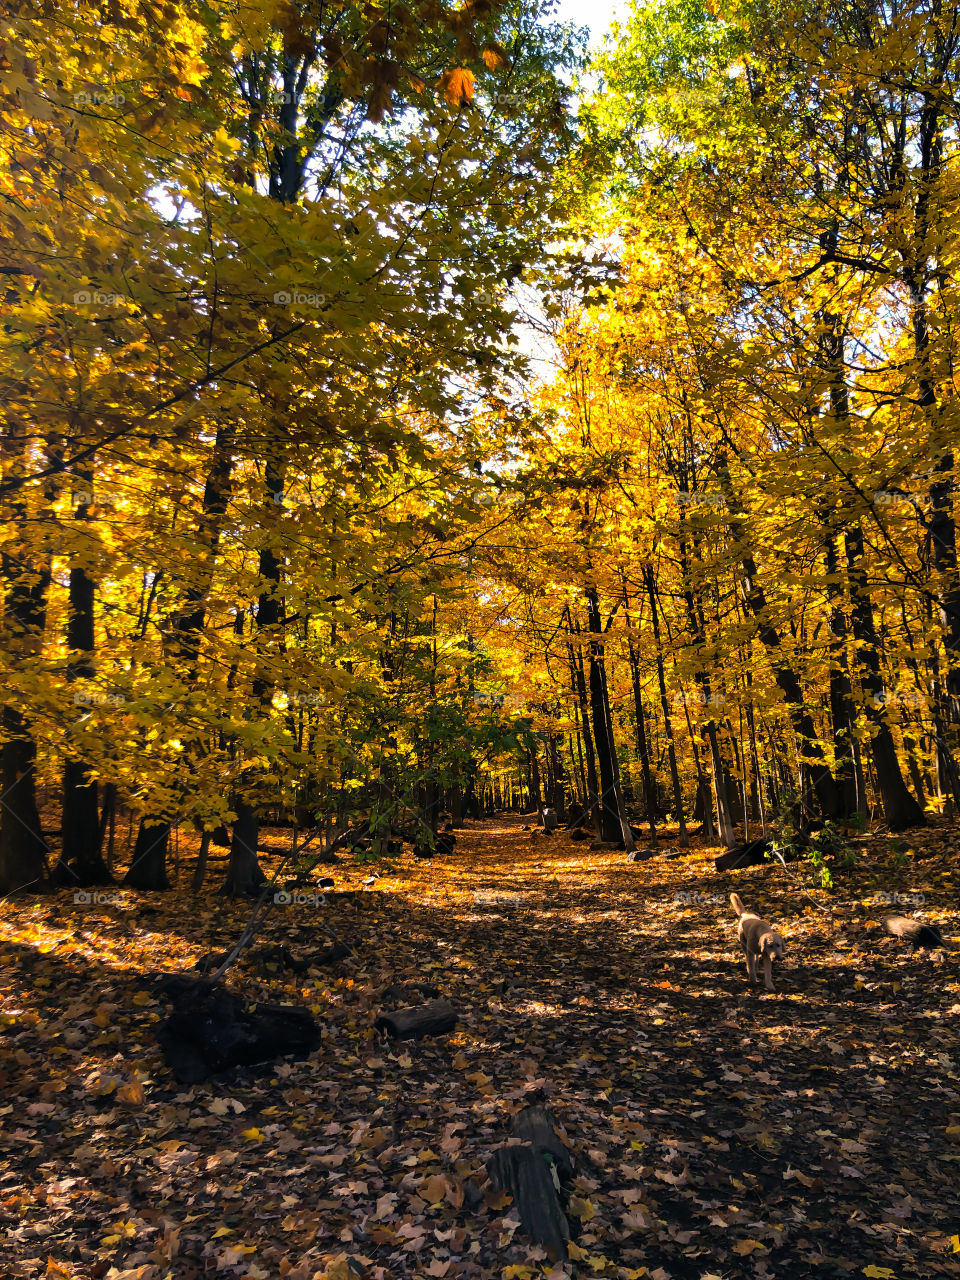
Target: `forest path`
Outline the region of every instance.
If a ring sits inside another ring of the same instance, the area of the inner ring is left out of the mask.
[[[874,841],[835,894],[804,893],[775,866],[718,878],[708,851],[635,865],[560,835],[534,836],[514,817],[466,825],[451,856],[421,863],[409,855],[369,887],[370,867],[339,863],[327,902],[280,905],[270,913],[265,937],[306,958],[322,949],[329,928],[355,946],[352,961],[295,976],[249,954],[230,976],[245,995],[309,1004],[324,1029],[322,1047],[310,1057],[182,1088],[173,1083],[153,1038],[166,1009],[142,974],[184,967],[235,938],[249,908],[189,894],[135,895],[118,889],[109,903],[75,904],[69,894],[5,907],[2,935],[5,1118],[0,1137],[0,1205],[9,1235],[0,1245],[0,1274],[188,1280],[208,1273],[254,1280],[388,1280],[397,1276],[526,1279],[550,1268],[485,1181],[484,1165],[522,1106],[545,1101],[562,1125],[578,1166],[570,1214],[580,1233],[560,1276],[671,1280],[828,1276],[923,1278],[960,1275],[951,1239],[960,1229],[957,941],[942,960],[912,955],[874,932],[879,876],[898,892],[924,891],[926,914],[956,936],[955,858],[941,833],[927,833],[915,848],[930,860],[901,867]],[[748,989],[727,897],[731,887],[783,925],[790,951],[773,996]],[[378,1010],[427,998],[436,988],[460,1010],[457,1032],[416,1043],[388,1044],[372,1028]],[[400,983],[406,991],[387,1000],[383,988]]]

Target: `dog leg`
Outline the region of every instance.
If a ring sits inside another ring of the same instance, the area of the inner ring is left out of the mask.
[[[775,991],[774,985],[772,979],[772,957],[766,952],[763,957],[764,979],[764,985],[767,990],[771,992]]]
[[[755,956],[744,947],[748,977],[751,984],[756,984],[756,961]]]

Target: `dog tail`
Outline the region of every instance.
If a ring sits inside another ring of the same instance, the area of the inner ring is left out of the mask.
[[[738,894],[732,892],[730,896],[730,901],[738,917],[742,917],[746,913],[746,909]]]

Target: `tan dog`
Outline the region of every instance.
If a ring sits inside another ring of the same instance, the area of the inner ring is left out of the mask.
[[[772,976],[772,960],[782,958],[786,951],[784,939],[771,925],[756,914],[747,910],[737,894],[731,893],[730,901],[739,918],[738,939],[745,954],[748,976],[751,983],[756,983],[756,957],[762,957],[764,969],[764,986],[769,991],[774,991]]]

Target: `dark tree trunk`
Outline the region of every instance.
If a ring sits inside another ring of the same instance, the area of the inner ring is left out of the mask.
[[[598,805],[600,817],[600,840],[609,843],[619,843],[624,839],[618,803],[614,754],[614,745],[608,732],[609,714],[603,670],[604,652],[602,640],[602,624],[597,593],[592,587],[587,593],[589,630],[591,637],[588,653],[589,684],[594,743],[597,756],[600,790]]]
[[[556,811],[559,823],[565,822],[566,800],[566,776],[561,752],[558,747],[556,736],[551,736],[548,742],[548,755],[550,760],[552,780],[550,798],[552,806]]]
[[[857,766],[854,738],[855,720],[851,686],[846,657],[846,627],[837,580],[839,568],[835,534],[828,529],[826,543],[827,591],[829,600],[830,654],[830,672],[829,681],[831,718],[836,754],[836,773],[842,817],[866,812],[862,781],[858,787]]]
[[[233,829],[227,875],[221,891],[234,896],[253,896],[260,892],[266,878],[258,862],[257,851],[259,832],[259,820],[255,809],[244,800],[236,803],[237,816]]]
[[[243,811],[243,831],[239,840],[236,826],[234,830],[227,875],[222,892],[234,894],[247,894],[258,888],[265,878],[257,860],[259,833],[259,818],[256,808],[244,802],[238,810],[237,826],[241,824],[240,809]],[[259,595],[256,619],[256,632],[259,640],[268,642],[277,633],[282,615],[281,580],[281,564],[271,545],[264,541],[259,552],[259,577],[264,586]],[[274,683],[262,673],[253,680],[253,704],[264,715],[269,715]],[[269,460],[265,472],[266,499],[270,503],[276,504],[276,495],[283,492],[283,475]],[[267,669],[265,662],[260,670]]]
[[[129,869],[124,879],[124,885],[144,891],[165,891],[171,887],[166,872],[166,861],[171,823],[164,821],[147,826],[147,819],[141,819]]]
[[[842,816],[838,790],[817,735],[813,719],[805,704],[801,685],[796,673],[787,661],[779,632],[770,620],[769,609],[764,590],[760,584],[757,566],[748,544],[740,516],[742,509],[734,494],[732,481],[726,461],[721,458],[717,470],[730,513],[729,525],[734,541],[739,544],[745,603],[756,621],[758,638],[770,654],[774,675],[788,708],[793,726],[799,740],[801,759],[809,766],[812,786],[824,818],[836,819]]]
[[[577,697],[580,721],[580,731],[586,759],[586,782],[588,795],[586,801],[590,808],[597,837],[601,835],[598,800],[599,788],[596,763],[596,756],[590,727],[589,708],[581,654],[570,645],[569,649],[572,684]]]
[[[36,746],[26,729],[24,718],[15,707],[3,707],[2,720],[6,740],[0,750],[0,781],[2,785],[3,803],[0,810],[0,894],[35,893],[45,889],[48,883],[48,848],[42,832],[35,791]]]
[[[681,847],[687,847],[689,842],[684,811],[682,791],[677,761],[672,721],[667,693],[654,571],[652,565],[647,565],[645,571],[648,596],[651,607],[651,623],[653,632],[661,707],[668,747],[668,761],[671,777],[676,815],[679,826],[679,843]]]
[[[863,539],[861,525],[856,521],[845,529],[846,558],[851,598],[851,627],[861,665],[861,683],[868,697],[865,701],[865,710],[874,732],[871,743],[871,750],[885,819],[892,831],[923,825],[925,821],[923,810],[904,783],[891,730],[885,718],[885,690],[881,670],[879,647],[863,564]]]
[[[637,747],[641,771],[644,811],[647,817],[652,845],[657,846],[656,818],[656,809],[645,723],[645,715],[640,684],[639,659],[634,642],[631,640],[629,646],[629,658],[634,699]]]
[[[2,782],[0,813],[0,895],[22,892],[35,893],[46,888],[49,882],[48,848],[42,832],[35,791],[36,745],[26,716],[11,702],[2,708],[2,722],[5,740],[0,749],[0,775]],[[27,545],[17,545],[11,536],[0,555],[0,584],[3,590],[3,644],[12,666],[34,659],[39,652],[46,621],[47,594],[51,578],[50,559],[45,551],[41,558]],[[16,501],[7,515],[15,530],[29,527],[28,512],[22,502]],[[11,456],[10,441],[0,437],[0,458],[5,464]]]
[[[102,834],[99,816],[97,780],[89,778],[89,767],[81,760],[70,756],[65,762],[62,783],[62,843],[60,859],[54,873],[56,883],[82,887],[112,883],[113,879],[102,857]],[[71,655],[67,670],[68,685],[81,678],[91,678],[95,673],[95,582],[84,568],[74,565],[69,574],[69,606],[66,641]],[[87,493],[76,508],[76,519],[84,522],[88,517]],[[77,477],[88,486],[93,486],[92,472]]]

